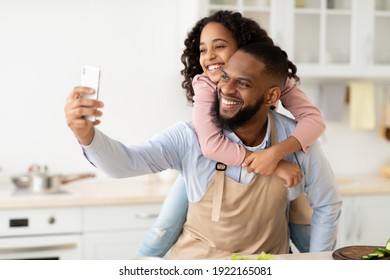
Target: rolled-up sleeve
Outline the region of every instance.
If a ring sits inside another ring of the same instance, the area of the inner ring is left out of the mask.
[[[188,143],[186,140],[188,137],[188,132],[186,135],[186,124],[183,122],[172,126],[161,133],[153,137],[146,142],[139,145],[133,145],[127,146],[118,141],[110,138],[99,130],[95,128],[95,135],[91,144],[87,146],[82,146],[85,157],[95,166],[109,176],[119,178],[130,177],[159,172],[163,170],[170,169],[182,170],[181,158],[183,158],[188,150]]]

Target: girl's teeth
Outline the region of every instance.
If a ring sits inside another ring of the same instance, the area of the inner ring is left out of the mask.
[[[217,69],[221,67],[221,65],[210,65],[208,68],[208,70],[213,70]]]

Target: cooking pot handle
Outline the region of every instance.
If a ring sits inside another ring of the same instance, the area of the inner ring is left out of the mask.
[[[33,165],[30,165],[28,169],[28,173],[34,173],[41,172],[41,168],[40,165],[36,164],[31,164]],[[45,170],[45,172],[47,168],[46,166]]]
[[[84,174],[78,174],[63,176],[61,183],[64,184],[75,181],[88,178],[93,178],[97,176],[93,173],[86,173]]]

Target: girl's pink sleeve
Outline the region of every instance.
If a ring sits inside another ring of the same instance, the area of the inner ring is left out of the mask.
[[[313,105],[305,94],[298,88],[294,82],[289,79],[287,79],[285,87],[281,94],[280,101],[281,99],[282,104],[287,110],[291,112],[297,122],[297,126],[291,135],[295,137],[300,143],[304,152],[307,152],[309,146],[315,142],[320,136],[324,132],[326,125],[321,113],[317,107]]]
[[[216,161],[224,163],[227,165],[241,165],[245,157],[245,148],[242,146],[229,140],[223,133],[214,123],[210,114],[210,110],[213,105],[215,94],[216,85],[209,80],[205,75],[195,75],[192,85],[195,93],[194,98],[193,119],[193,123],[203,155],[206,157]]]

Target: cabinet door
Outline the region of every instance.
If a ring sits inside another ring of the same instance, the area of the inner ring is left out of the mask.
[[[112,230],[142,229],[148,228],[154,221],[157,217],[161,208],[161,204],[157,203],[155,204],[142,204],[120,205],[98,206],[85,207],[83,214],[83,230],[84,232]]]
[[[383,246],[390,237],[390,225],[388,216],[390,205],[390,195],[368,195],[364,196],[355,196],[345,197],[343,200],[342,213],[340,218],[338,239],[336,248],[347,246],[356,245],[362,245]]]
[[[375,65],[390,65],[390,42],[388,34],[389,34],[390,20],[390,0],[375,0],[374,21],[374,28],[373,26],[374,31],[373,46],[373,60]]]
[[[145,233],[146,233],[146,229],[136,229],[129,231],[118,231],[100,232],[88,233],[84,234],[83,239],[83,258],[89,260],[124,260],[134,258],[137,249]]]
[[[161,204],[141,204],[121,205],[97,206],[85,207],[83,215],[83,255],[85,259],[111,259],[116,260],[133,258],[138,247],[147,231],[153,224],[158,215],[161,208]]]
[[[240,12],[244,16],[252,19],[259,23],[260,26],[269,32],[270,28],[270,24],[271,8],[272,0],[207,0],[202,6],[204,10],[202,13],[206,16],[214,13],[220,10],[228,10]]]
[[[359,196],[355,197],[355,217],[357,226],[356,229],[356,236],[357,244],[362,245],[384,246],[387,241],[390,237],[389,208],[390,210],[390,195],[374,195],[368,196]]]
[[[355,226],[356,219],[353,217],[355,216],[354,212],[354,201],[353,197],[344,197],[342,207],[341,214],[339,222],[339,228],[336,247],[337,248],[353,245],[355,245],[356,241],[355,234],[355,230],[356,224]]]
[[[280,22],[276,20],[272,22],[272,31],[271,36],[276,38],[276,43],[280,42],[280,46],[285,49],[291,59],[298,68],[298,73],[302,78],[309,77],[319,78],[334,77],[341,77],[349,75],[352,61],[352,57],[351,52],[353,36],[353,26],[354,0],[339,0],[335,1],[327,0],[301,0],[291,1],[287,4],[282,0],[273,0],[278,8],[271,11],[274,13],[283,13],[280,17],[284,17],[284,22]]]
[[[354,24],[356,27],[353,34],[354,38],[352,52],[352,54],[357,65],[367,65],[373,67],[390,66],[390,55],[389,51],[390,47],[390,42],[388,38],[388,29],[390,25],[390,0],[380,0],[358,1],[355,0]]]
[[[332,1],[318,0],[307,0],[305,1],[296,1],[296,4],[292,11],[293,13],[292,22],[294,38],[293,50],[290,54],[296,63],[301,64],[329,65],[346,64],[350,64],[351,32],[351,21],[352,15],[351,2],[347,0]]]

